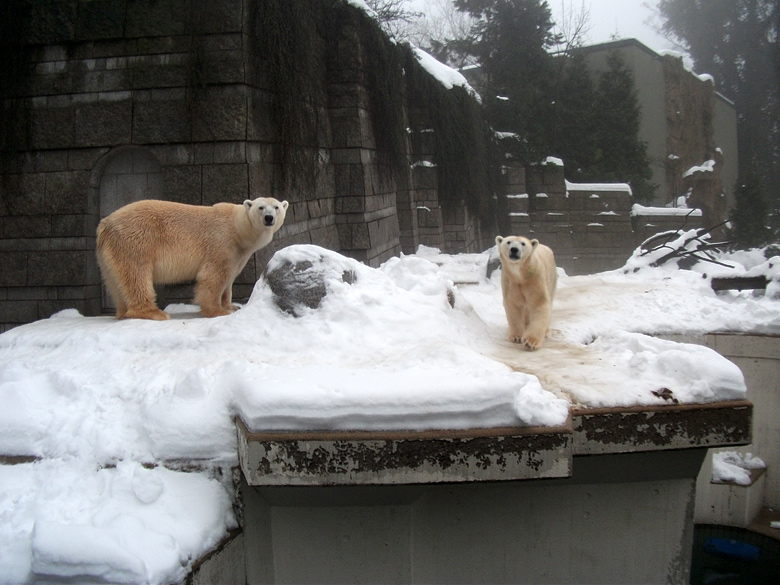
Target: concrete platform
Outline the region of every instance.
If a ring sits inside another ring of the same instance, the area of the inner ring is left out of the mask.
[[[547,479],[569,477],[572,473],[572,460],[575,456],[612,454],[743,445],[750,442],[752,405],[745,400],[704,405],[686,405],[574,410],[570,425],[559,427],[510,428],[393,433],[355,432],[266,433],[251,431],[242,420],[237,420],[240,465],[248,484],[254,486],[386,485]]]
[[[567,477],[571,475],[572,440],[573,432],[570,424],[563,427],[504,428],[463,431],[398,432],[388,433],[333,432],[315,433],[252,433],[241,419],[237,420],[240,465],[249,485],[258,486],[286,485],[291,486],[423,484],[431,483],[513,480]]]

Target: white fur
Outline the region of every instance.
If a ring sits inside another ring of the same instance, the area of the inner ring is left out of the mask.
[[[496,240],[502,264],[502,288],[503,302],[509,326],[509,339],[516,343],[520,343],[533,350],[541,346],[549,328],[552,305],[557,285],[557,274],[554,255],[550,248],[541,244],[535,239],[531,240],[521,236],[497,237]]]
[[[117,318],[167,319],[168,315],[155,306],[154,283],[169,284],[196,280],[195,300],[204,315],[209,317],[229,314],[238,308],[232,304],[232,284],[253,253],[267,245],[284,222],[288,203],[270,197],[244,201],[243,205],[218,203],[211,207],[188,205],[166,201],[148,200],[135,202],[121,208],[102,220],[97,229],[97,256],[103,278],[117,308]]]

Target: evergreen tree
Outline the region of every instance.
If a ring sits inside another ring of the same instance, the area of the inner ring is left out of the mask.
[[[761,182],[758,174],[754,171],[748,171],[745,178],[738,180],[734,190],[735,200],[735,208],[731,210],[730,219],[733,224],[733,232],[736,245],[741,248],[761,247],[771,240],[771,233],[767,226],[768,218],[768,205],[762,193]]]
[[[475,21],[468,38],[457,48],[472,55],[480,65],[483,78],[483,99],[489,121],[496,130],[514,132],[522,137],[525,150],[517,154],[527,162],[536,162],[548,154],[548,127],[552,118],[552,96],[553,62],[548,50],[556,44],[550,10],[546,0],[454,0],[458,9],[469,13]]]
[[[565,60],[555,102],[555,123],[551,140],[551,153],[564,161],[567,177],[573,181],[582,182],[599,179],[594,175],[596,162],[602,157],[597,144],[598,110],[597,97],[592,75],[583,53],[575,53],[570,57],[559,57]]]
[[[647,153],[647,144],[639,138],[639,131],[641,112],[634,86],[633,75],[626,65],[620,51],[612,50],[607,57],[608,69],[600,75],[596,100],[599,110],[596,126],[595,139],[597,147],[597,158],[589,174],[595,179],[602,181],[629,182],[635,199],[644,202],[652,200],[655,188],[650,182],[652,174]]]

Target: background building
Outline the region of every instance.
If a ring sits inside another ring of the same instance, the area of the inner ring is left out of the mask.
[[[663,206],[688,192],[690,186],[683,176],[689,169],[701,166],[709,160],[715,160],[718,148],[722,153],[722,162],[718,165],[719,179],[714,179],[721,185],[725,198],[722,207],[727,211],[734,206],[733,191],[738,172],[736,109],[733,103],[715,90],[709,76],[696,74],[685,68],[681,57],[670,54],[660,55],[635,39],[627,39],[577,49],[586,55],[589,68],[595,75],[607,69],[607,56],[610,51],[620,51],[627,67],[632,71],[638,100],[641,107],[640,139],[646,141],[653,175],[652,180],[657,186],[656,203]]]

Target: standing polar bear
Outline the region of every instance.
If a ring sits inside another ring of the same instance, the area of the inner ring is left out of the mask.
[[[105,284],[116,305],[116,318],[168,319],[169,315],[155,305],[154,283],[171,284],[196,280],[195,299],[205,317],[212,317],[230,314],[239,308],[232,304],[232,284],[253,253],[268,244],[283,224],[289,202],[270,198],[245,200],[243,204],[218,203],[210,207],[155,200],[143,200],[122,207],[102,220],[97,229],[97,258]]]
[[[501,278],[504,308],[509,325],[509,341],[525,345],[528,349],[535,350],[541,346],[549,327],[552,304],[557,284],[557,272],[553,251],[548,247],[541,244],[535,239],[531,240],[521,236],[498,237],[496,241],[502,265]]]

